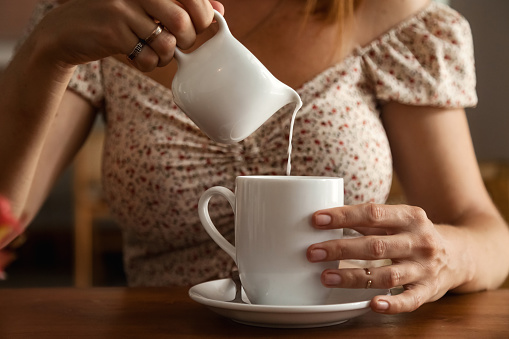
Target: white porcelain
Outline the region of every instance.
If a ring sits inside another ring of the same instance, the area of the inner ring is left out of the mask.
[[[236,178],[235,193],[226,188],[217,186],[209,189],[200,198],[198,206],[199,216],[204,228],[215,242],[233,258],[238,267],[242,283],[250,300],[256,304],[289,305],[308,305],[325,303],[332,289],[322,286],[320,279],[321,272],[325,269],[338,267],[338,262],[312,263],[306,259],[306,250],[311,244],[342,237],[342,230],[317,230],[311,226],[311,215],[318,210],[343,205],[343,179],[334,177],[278,176],[241,176]],[[208,214],[208,204],[210,199],[218,194],[226,198],[232,206],[235,216],[235,247],[226,240],[215,227]]]
[[[215,19],[219,25],[219,30],[215,35],[196,50],[191,53],[185,54],[177,49],[174,54],[178,64],[178,70],[173,80],[172,89],[175,103],[209,138],[217,142],[229,144],[241,141],[256,130],[278,110],[289,103],[295,103],[299,108],[302,104],[299,95],[292,89],[275,78],[257,58],[230,33],[226,21],[220,13],[215,11]]]
[[[197,302],[206,306],[213,311],[237,322],[255,326],[289,328],[308,328],[334,325],[342,323],[348,320],[362,315],[370,311],[369,305],[372,298],[377,295],[386,295],[390,294],[388,290],[368,289],[333,289],[329,297],[323,304],[304,306],[285,306],[250,304],[241,304],[229,302],[235,296],[235,285],[231,279],[223,279],[203,283],[193,286],[189,291],[190,297]]]

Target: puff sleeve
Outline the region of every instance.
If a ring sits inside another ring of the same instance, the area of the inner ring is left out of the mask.
[[[367,71],[370,75],[377,99],[382,102],[393,101],[411,105],[423,105],[443,107],[468,107],[477,105],[475,68],[474,61],[472,36],[469,24],[461,15],[446,5],[432,3],[428,8],[362,49],[361,53]]]

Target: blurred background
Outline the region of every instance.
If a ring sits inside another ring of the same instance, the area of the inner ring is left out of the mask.
[[[38,215],[26,232],[26,241],[17,251],[17,259],[7,269],[8,279],[0,282],[0,288],[46,286],[120,286],[126,284],[122,265],[121,244],[121,234],[118,228],[108,215],[108,210],[101,198],[100,175],[100,158],[103,135],[103,127],[99,119],[90,139],[74,163],[61,177]],[[38,0],[0,0],[0,73],[9,61],[18,40],[22,35]]]
[[[73,165],[62,176],[39,214],[27,232],[26,242],[17,251],[18,259],[7,269],[8,279],[0,282],[0,288],[47,286],[114,286],[125,285],[125,277],[122,269],[121,236],[115,224],[108,216],[108,211],[101,198],[99,174],[102,133],[102,125],[98,123],[90,140]],[[509,221],[509,110],[507,103],[509,92],[509,40],[506,36],[509,32],[509,0],[451,0],[446,2],[466,17],[471,25],[474,39],[478,87],[479,105],[475,108],[466,110],[475,147],[487,188],[504,216]],[[11,56],[16,42],[22,34],[37,0],[0,0],[0,72],[6,65]],[[391,198],[393,202],[403,199],[396,182]]]

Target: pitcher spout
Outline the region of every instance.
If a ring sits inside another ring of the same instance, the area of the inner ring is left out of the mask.
[[[289,92],[288,99],[285,105],[287,105],[293,103],[295,104],[295,111],[299,110],[302,106],[302,101],[299,95],[294,89],[290,88],[289,87]]]
[[[294,109],[292,117],[294,117],[296,113],[302,106],[302,100],[296,91],[274,78],[278,84],[272,84],[272,90],[268,92],[260,93],[258,102],[259,104],[250,111],[245,112],[246,114],[232,126],[229,138],[233,144],[234,143],[241,141],[247,137],[260,127],[276,113],[286,106],[292,104],[294,105]]]

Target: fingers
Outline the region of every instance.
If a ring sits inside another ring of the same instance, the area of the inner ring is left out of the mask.
[[[203,31],[209,27],[213,20],[214,15],[213,10],[214,8],[209,0],[179,0],[180,3],[182,3],[192,22],[197,33],[199,33]]]
[[[195,43],[196,35],[208,27],[213,21],[214,14],[213,9],[224,10],[220,2],[205,0],[88,0],[86,1],[67,1],[47,14],[32,33],[33,39],[49,39],[50,43],[45,44],[41,54],[61,64],[73,66],[105,58],[116,54],[133,55],[133,65],[143,71],[148,71],[157,66],[164,66],[172,59],[176,45],[186,50]],[[158,21],[166,28],[158,37],[148,44],[137,45],[142,40],[147,38],[157,26]]]
[[[384,228],[387,234],[391,234],[402,230],[408,230],[408,226],[429,222],[426,214],[421,208],[404,205],[382,205],[369,203],[367,204],[346,206],[317,211],[313,216],[312,220],[315,227],[321,229],[350,228],[366,232],[366,228]]]
[[[399,265],[390,265],[381,267],[365,269],[361,268],[350,268],[326,270],[322,273],[321,280],[323,285],[327,287],[340,288],[365,288],[388,289],[409,284],[422,278],[422,272],[417,265],[408,263]]]
[[[405,234],[398,234],[390,237],[386,236],[369,236],[347,239],[339,239],[331,240],[309,246],[307,252],[307,257],[309,261],[314,262],[338,260],[351,259],[372,260],[385,259],[392,259],[407,258],[411,256],[415,247],[416,247],[411,240],[412,238]]]
[[[183,49],[188,49],[193,45],[196,39],[196,35],[209,27],[213,20],[214,15],[211,3],[207,0],[182,0],[178,2],[163,0],[146,1],[143,4],[144,9],[149,15],[158,20],[164,25],[171,34],[175,36],[177,42],[177,46]]]
[[[155,22],[152,22],[152,28],[150,32],[143,37],[144,42],[140,53],[134,57],[131,61],[132,64],[143,72],[147,72],[152,70],[156,67],[166,66],[173,58],[176,46],[176,40],[175,36],[171,34],[163,27],[161,33],[154,37],[152,41],[148,42],[145,41],[158,26]],[[133,46],[135,46],[140,40],[133,39]],[[130,55],[131,51],[125,54]]]
[[[403,286],[405,290],[402,294],[394,296],[376,296],[370,304],[374,311],[390,314],[413,311],[425,302],[436,300],[444,294],[450,286],[443,282],[443,272],[447,270],[448,264],[447,244],[435,226],[427,217],[423,210],[417,207],[366,204],[328,209],[316,212],[313,217],[313,225],[319,229],[352,228],[366,235],[362,237],[331,240],[309,246],[307,250],[308,261],[315,262],[351,259],[371,260],[392,259],[393,265],[369,269],[349,268],[326,270],[321,275],[322,285],[333,288],[367,288],[388,289],[398,286]]]
[[[419,269],[416,265],[393,265],[376,268],[363,269],[361,268],[329,270],[324,271],[321,277],[322,282],[324,286],[332,288],[363,288],[390,289],[399,286],[405,286],[405,291],[399,295],[387,296],[383,295],[375,297],[371,303],[371,308],[375,311],[380,313],[393,314],[404,312],[410,312],[421,306],[426,300],[430,301],[437,298],[432,298],[431,290],[424,285],[416,285],[410,283],[422,278]]]
[[[210,2],[213,8],[219,12],[223,15],[224,15],[224,6],[218,1],[213,1],[211,0]]]
[[[426,218],[426,214],[419,208],[408,206],[392,206],[369,204],[349,206],[316,212],[313,219],[316,227],[322,229],[340,228],[344,227],[358,229],[372,229],[385,235],[370,235],[362,237],[347,239],[335,239],[311,245],[307,250],[308,261],[314,262],[349,259],[375,260],[382,259],[411,259],[436,260],[438,256],[443,255],[443,245],[432,222]],[[324,214],[330,218],[323,218]],[[327,222],[324,226],[321,221]]]
[[[150,71],[160,64],[165,64],[171,61],[174,53],[175,43],[174,37],[164,29],[158,36],[153,38],[151,42],[148,43],[145,41],[158,26],[153,19],[146,15],[142,8],[136,8],[129,17],[129,26],[132,30],[132,34],[124,52],[128,57],[133,65],[144,72]],[[167,39],[174,39],[172,41]]]
[[[387,296],[375,296],[372,300],[370,306],[374,312],[388,314],[394,314],[414,311],[427,301],[434,301],[428,297],[429,292],[425,285],[416,285],[406,289],[402,294]]]
[[[171,34],[175,36],[177,42],[177,46],[183,49],[188,49],[194,44],[198,31],[202,30],[203,18],[199,17],[195,18],[200,20],[196,22],[196,27],[189,13],[185,9],[175,4],[172,5],[168,6],[166,11],[161,8],[158,13],[161,13],[158,18]],[[210,22],[212,22],[212,17],[210,17]]]
[[[163,0],[155,0],[141,3],[142,7],[138,7],[138,15],[132,18],[130,24],[136,37],[132,43],[133,49],[140,39],[145,40],[154,30],[157,26],[154,20],[160,22],[165,28],[162,33],[155,38],[148,45],[144,46],[132,61],[133,64],[142,71],[149,71],[157,66],[161,67],[166,65],[172,60],[176,46],[183,49],[190,48],[196,41],[197,34],[209,27],[213,20],[214,13],[213,10],[216,7],[223,11],[222,5],[215,1],[213,5],[209,0],[183,0],[178,2]],[[132,52],[127,52],[127,56]],[[143,20],[139,19],[143,16]]]
[[[166,66],[173,58],[174,53],[176,46],[176,40],[175,36],[170,33],[163,26],[163,31],[152,41],[148,43],[151,49],[157,54],[158,58],[158,62],[157,66],[160,67]]]

